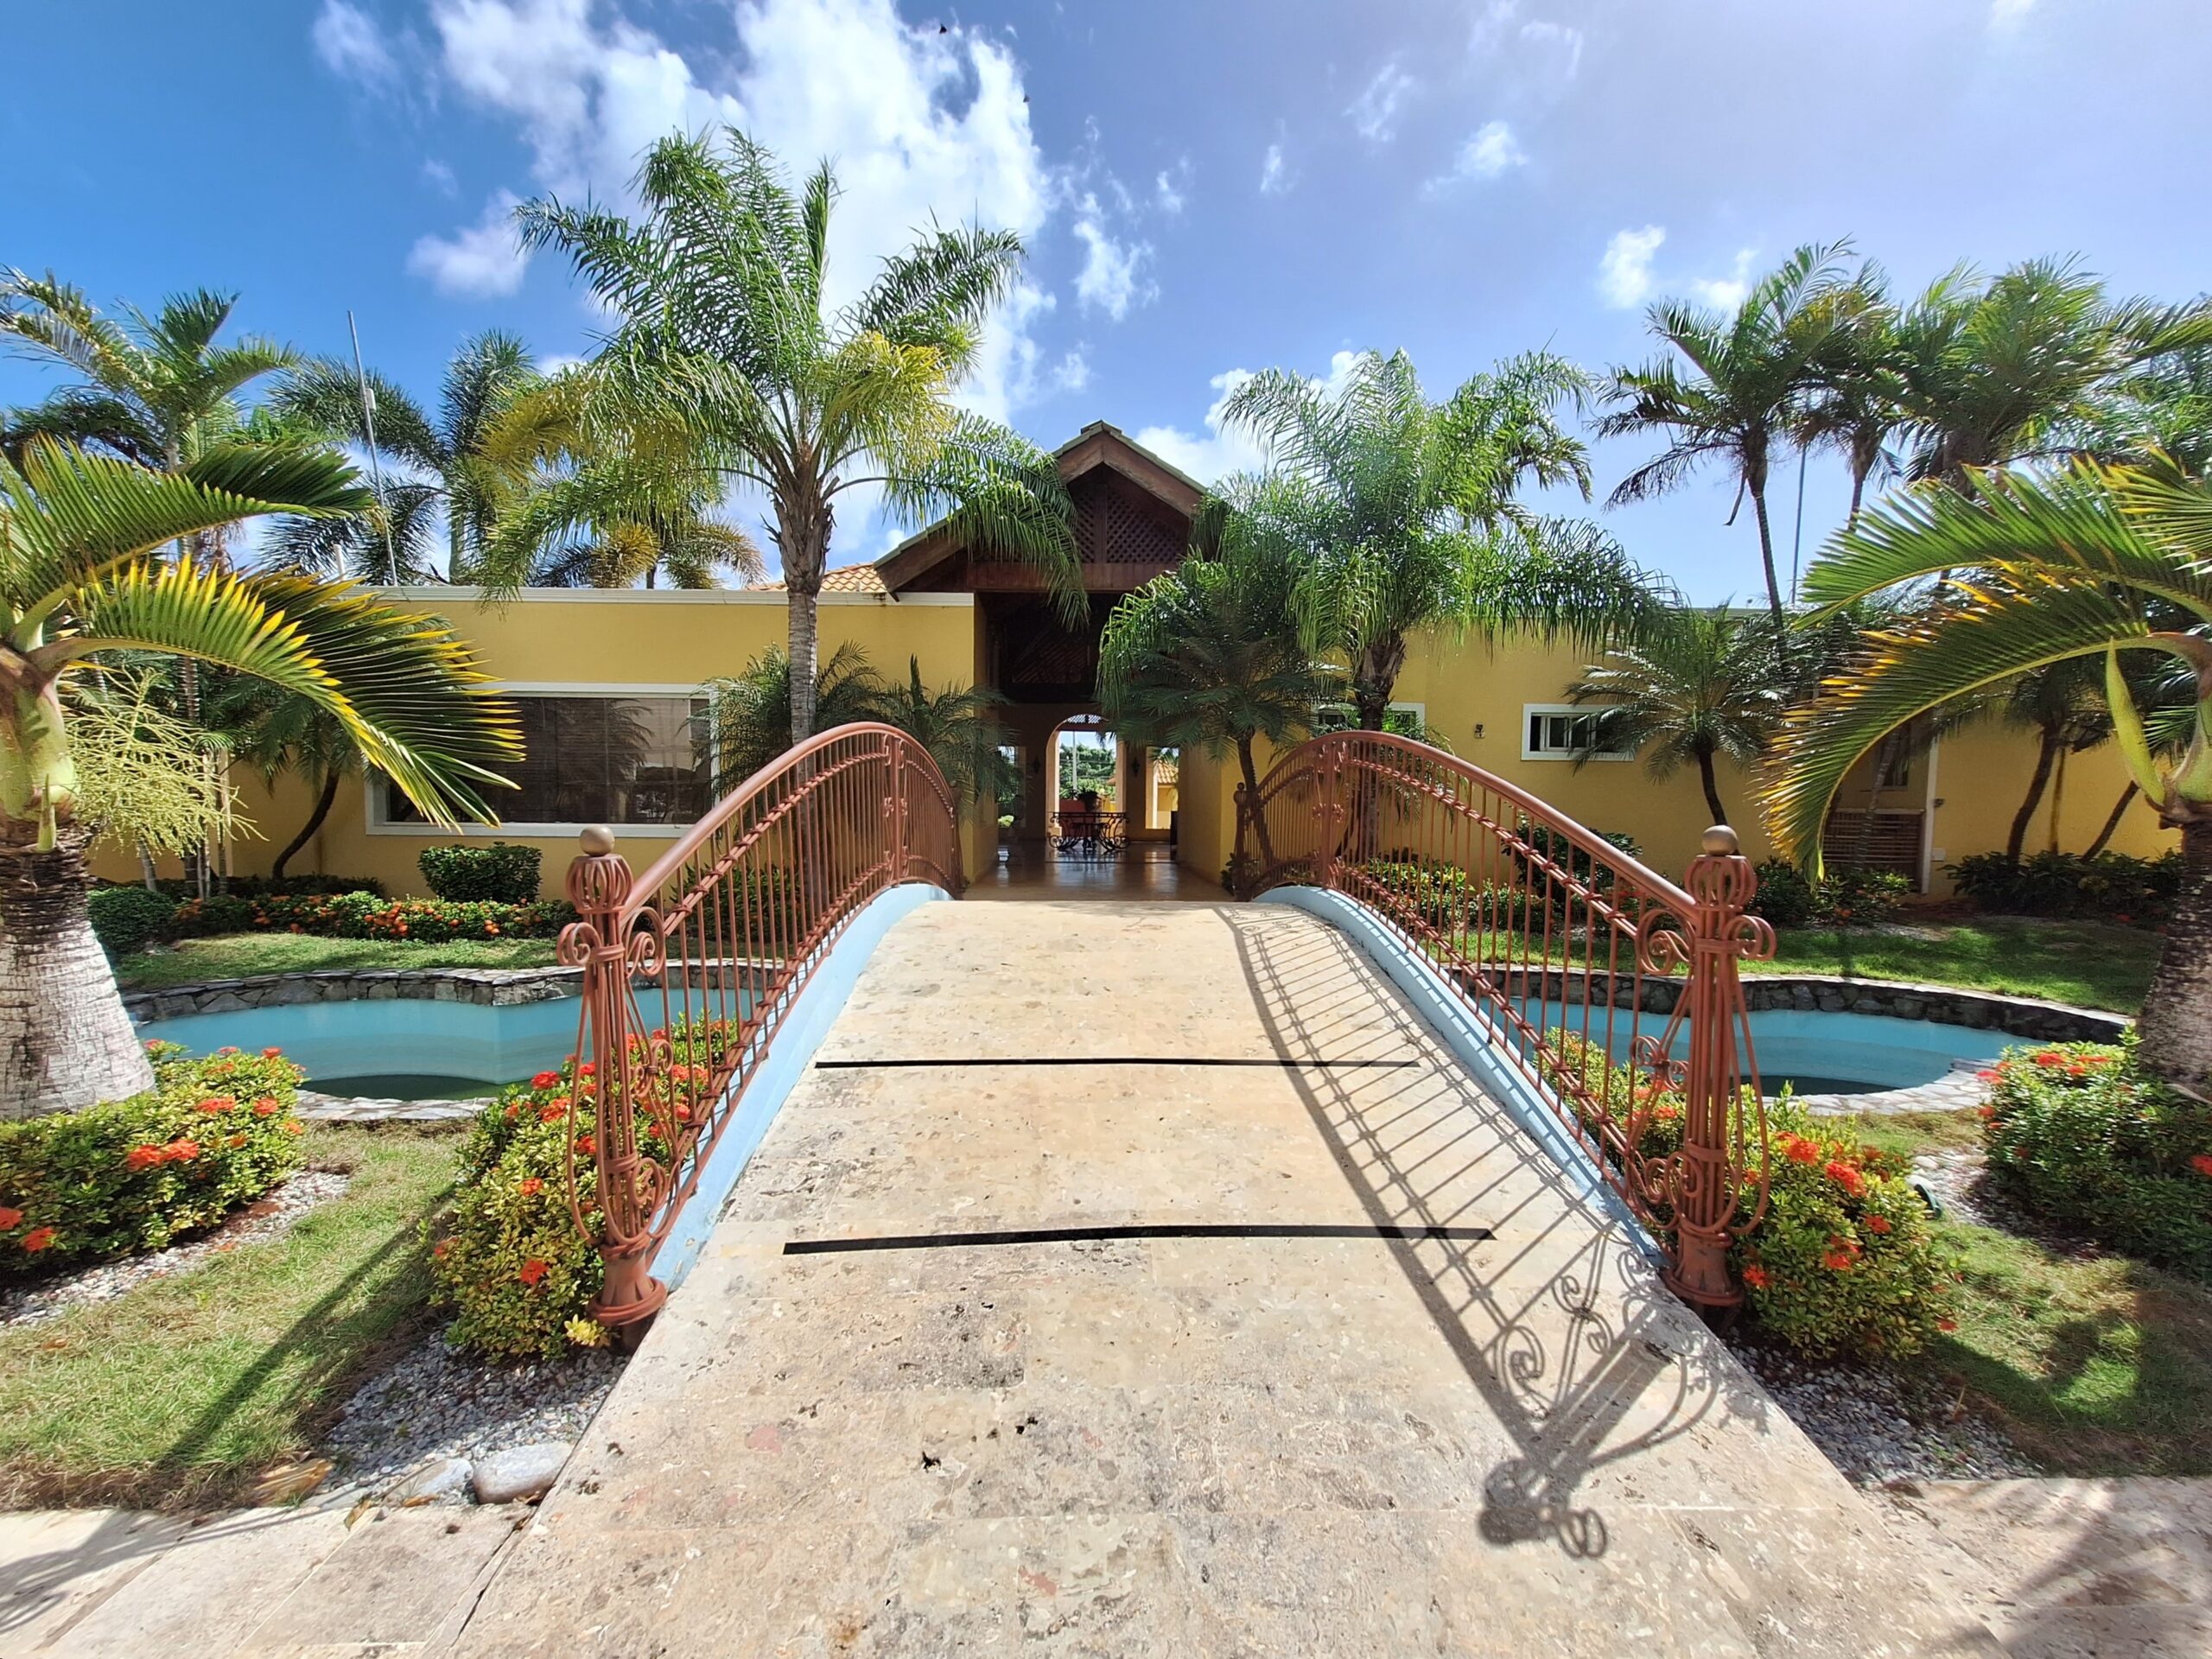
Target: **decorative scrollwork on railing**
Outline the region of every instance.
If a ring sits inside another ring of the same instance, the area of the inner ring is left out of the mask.
[[[925,749],[895,728],[861,722],[824,733],[774,761],[721,801],[635,880],[607,829],[587,829],[565,882],[581,918],[561,932],[556,958],[584,972],[577,1047],[569,1069],[569,1198],[576,1223],[598,1246],[606,1273],[594,1315],[617,1331],[635,1332],[658,1310],[667,1293],[652,1268],[747,1086],[760,1070],[801,991],[849,919],[887,887],[925,880],[957,893],[963,887],[956,799]]]
[[[1256,841],[1266,861],[1249,891],[1294,881],[1326,886],[1364,903],[1433,963],[1495,1034],[1503,1055],[1535,1086],[1599,1170],[1667,1250],[1673,1287],[1698,1304],[1725,1308],[1741,1300],[1726,1262],[1729,1247],[1764,1209],[1766,1128],[1738,964],[1772,955],[1772,928],[1746,911],[1758,878],[1726,825],[1711,830],[1682,886],[1523,791],[1439,750],[1387,734],[1357,731],[1317,737],[1282,754],[1249,799],[1240,793],[1240,852]]]

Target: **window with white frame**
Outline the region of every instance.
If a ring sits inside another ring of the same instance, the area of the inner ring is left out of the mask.
[[[1522,760],[1573,760],[1588,752],[1593,759],[1631,760],[1633,750],[1607,734],[1602,709],[1567,704],[1524,704],[1522,724]]]
[[[507,773],[517,788],[485,791],[505,829],[604,824],[641,828],[688,825],[702,816],[712,797],[713,766],[707,736],[708,703],[704,698],[682,694],[600,693],[581,690],[508,693],[518,713],[524,753]],[[377,827],[411,828],[425,822],[413,804],[385,779],[379,779]]]

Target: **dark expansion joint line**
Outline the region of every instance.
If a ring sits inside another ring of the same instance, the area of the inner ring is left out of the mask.
[[[1490,1228],[1427,1225],[1296,1224],[1182,1224],[1163,1223],[1075,1226],[786,1241],[782,1253],[791,1255],[950,1248],[967,1248],[1141,1239],[1338,1239],[1408,1242],[1484,1242],[1495,1237]]]

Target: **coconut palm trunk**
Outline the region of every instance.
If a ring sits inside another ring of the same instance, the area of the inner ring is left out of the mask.
[[[2131,779],[2124,787],[2096,836],[2087,849],[2085,856],[2093,859],[2103,852],[2115,834],[2129,807],[2140,791],[2139,785]]]
[[[31,823],[0,818],[0,1071],[8,1080],[0,1091],[0,1118],[22,1118],[139,1092],[153,1085],[152,1068],[116,990],[112,969],[92,928],[87,903],[89,880],[81,833],[64,833],[50,850],[37,849]]]
[[[2039,733],[2037,756],[2024,798],[2011,823],[2005,850],[2008,861],[2017,864],[2023,855],[2026,836],[2048,786],[2060,748],[2060,735],[2047,727]]]
[[[1719,794],[1713,751],[1700,748],[1696,756],[1702,791],[1714,824],[1725,825],[1729,823],[1728,815]]]
[[[289,861],[301,852],[314,838],[327,818],[334,800],[340,776],[335,769],[326,772],[314,806],[303,825],[272,861],[270,873],[271,880],[279,883],[283,880]]]
[[[2212,1081],[2212,810],[2202,810],[2182,826],[2183,880],[2167,926],[2152,983],[2137,1024],[2141,1049],[2156,1070],[2171,1081],[2191,1080],[2201,1090]]]

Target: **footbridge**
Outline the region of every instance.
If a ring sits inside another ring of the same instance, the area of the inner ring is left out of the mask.
[[[626,1374],[532,1526],[505,1548],[458,1641],[467,1654],[1281,1655],[1994,1653],[1985,1635],[1878,1534],[1872,1515],[1713,1335],[1734,1300],[1727,1247],[1763,1203],[1764,1139],[1734,966],[1766,939],[1743,912],[1751,873],[1719,836],[1681,886],[1448,755],[1365,733],[1318,740],[1287,754],[1243,809],[1255,855],[1248,899],[1211,903],[958,904],[952,800],[923,753],[886,728],[818,738],[736,796],[658,867],[634,879],[607,843],[588,848],[569,880],[584,918],[563,947],[587,971],[575,1199],[608,1264],[599,1313],[639,1346]]]

